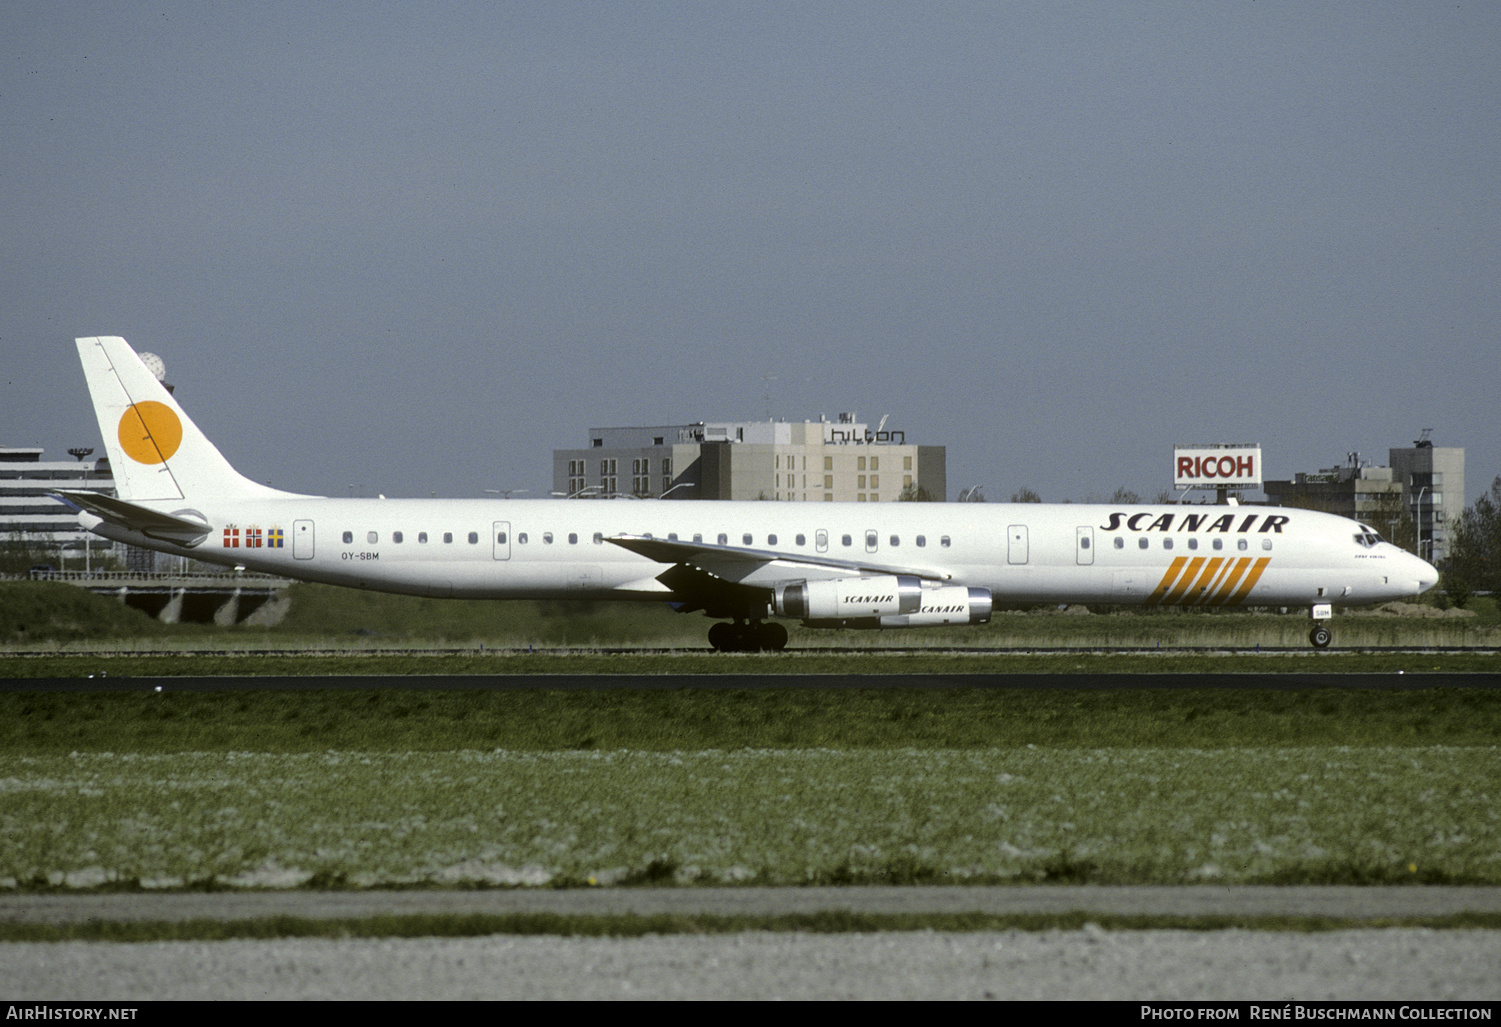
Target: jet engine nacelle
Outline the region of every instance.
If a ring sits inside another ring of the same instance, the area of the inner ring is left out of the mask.
[[[919,578],[902,575],[882,576],[799,582],[775,587],[772,607],[777,615],[805,621],[840,621],[915,614],[921,608],[923,593]]]
[[[990,622],[993,606],[991,592],[987,589],[959,586],[951,586],[923,590],[920,608],[914,613],[882,616],[879,627],[886,628],[984,624]]]

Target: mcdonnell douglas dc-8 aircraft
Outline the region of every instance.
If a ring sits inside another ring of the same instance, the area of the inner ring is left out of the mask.
[[[280,492],[239,475],[121,337],[78,338],[76,342],[117,485],[118,498],[74,489],[55,493],[80,510],[84,526],[105,538],[172,554],[310,581],[428,597],[658,600],[717,619],[707,635],[715,650],[780,650],[788,633],[773,617],[800,621],[809,627],[894,628],[986,623],[995,604],[1072,603],[1186,607],[1308,606],[1314,625],[1309,640],[1322,649],[1333,640],[1327,624],[1335,606],[1371,604],[1416,595],[1435,585],[1438,572],[1429,563],[1382,540],[1371,527],[1331,514],[1296,509],[1241,506],[1108,506],[1064,504],[814,503],[331,498]]]

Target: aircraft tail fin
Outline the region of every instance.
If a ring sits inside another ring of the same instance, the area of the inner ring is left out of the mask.
[[[245,498],[287,495],[241,476],[182,410],[173,397],[125,340],[117,337],[88,337],[75,340],[120,499],[128,502],[204,498]]]

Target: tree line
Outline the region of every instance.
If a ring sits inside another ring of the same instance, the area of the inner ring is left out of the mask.
[[[1497,477],[1486,494],[1465,510],[1456,522],[1451,522],[1448,555],[1441,567],[1443,588],[1450,601],[1462,608],[1476,592],[1501,592],[1501,477]]]

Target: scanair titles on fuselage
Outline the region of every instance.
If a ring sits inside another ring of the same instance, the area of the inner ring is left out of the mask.
[[[105,538],[205,561],[304,580],[415,595],[476,598],[615,599],[662,602],[716,619],[708,638],[720,650],[781,649],[788,636],[778,617],[815,627],[884,628],[985,623],[996,604],[1085,603],[1188,607],[1307,606],[1314,620],[1313,644],[1329,645],[1327,622],[1335,606],[1372,604],[1415,595],[1436,584],[1437,570],[1351,519],[1305,510],[1247,506],[1112,506],[1075,504],[793,503],[657,500],[569,502],[564,500],[331,498],[281,492],[238,474],[122,338],[93,336],[76,342],[115,478],[116,498],[79,490],[56,493],[79,510],[84,526]]]

